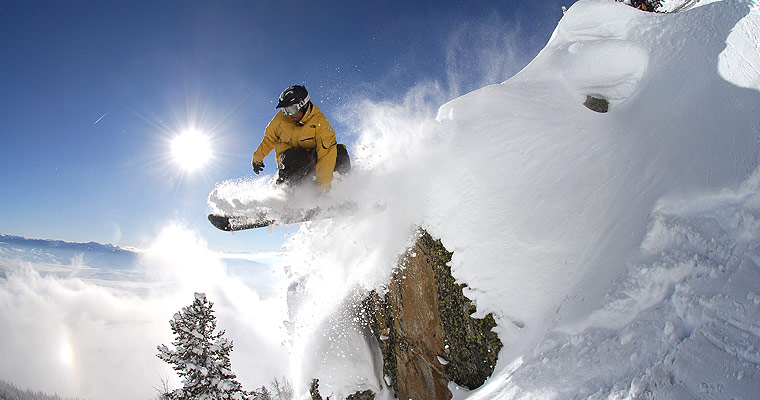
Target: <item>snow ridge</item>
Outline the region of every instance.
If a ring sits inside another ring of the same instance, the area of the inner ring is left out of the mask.
[[[694,398],[719,397],[752,398],[760,385],[760,268],[757,263],[760,250],[755,244],[760,237],[760,192],[755,189],[734,195],[725,194],[661,205],[655,214],[639,256],[631,262],[624,276],[609,289],[600,309],[590,314],[582,323],[562,326],[542,340],[504,384],[507,395],[495,398],[534,397],[551,392],[555,398],[570,398],[580,395],[590,398],[634,398],[644,395],[656,398],[674,398],[686,394]],[[626,361],[622,363],[610,363],[610,359]],[[575,362],[577,369],[566,369]]]
[[[360,203],[380,201],[387,205],[384,213],[304,225],[291,241],[286,261],[296,279],[291,314],[296,352],[303,360],[331,359],[337,362],[328,367],[305,361],[294,372],[296,380],[319,376],[321,385],[339,396],[361,389],[383,390],[381,374],[362,380],[347,372],[361,359],[372,365],[371,352],[354,352],[351,362],[341,363],[335,349],[359,349],[367,346],[357,334],[341,340],[321,339],[317,332],[357,290],[381,289],[415,225],[421,225],[453,252],[452,275],[468,285],[466,295],[477,303],[479,317],[492,311],[499,325],[495,330],[504,344],[495,376],[474,394],[455,389],[456,398],[524,398],[625,397],[659,389],[662,396],[677,393],[698,397],[719,392],[740,397],[757,385],[755,353],[736,349],[756,344],[757,255],[750,239],[755,236],[755,189],[747,189],[760,153],[760,85],[750,39],[757,36],[759,7],[745,1],[715,1],[672,14],[649,14],[613,1],[580,0],[568,10],[546,47],[524,70],[502,84],[485,87],[441,106],[434,121],[416,101],[424,90],[416,90],[403,106],[368,103],[362,106],[368,117],[356,122],[362,133],[352,154],[356,160],[355,176],[335,185],[334,193]],[[589,94],[608,99],[611,108],[607,114],[594,113],[581,105]],[[691,361],[701,355],[723,360],[719,369]]]

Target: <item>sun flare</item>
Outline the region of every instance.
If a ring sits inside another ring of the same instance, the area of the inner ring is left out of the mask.
[[[198,169],[205,165],[211,157],[211,150],[208,136],[196,130],[188,130],[175,137],[171,142],[171,150],[174,161],[182,168],[189,171],[193,171]]]

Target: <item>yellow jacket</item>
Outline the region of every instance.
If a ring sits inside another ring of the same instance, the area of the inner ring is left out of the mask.
[[[309,109],[299,123],[295,123],[281,112],[277,112],[265,129],[265,136],[253,155],[253,161],[261,162],[274,149],[279,167],[281,163],[281,156],[284,151],[290,148],[297,147],[309,150],[316,149],[317,158],[316,169],[316,177],[319,189],[324,192],[330,191],[337,155],[336,136],[327,118],[323,115],[318,107],[312,104]]]

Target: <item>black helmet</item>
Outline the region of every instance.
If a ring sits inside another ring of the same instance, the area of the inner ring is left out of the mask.
[[[294,105],[296,105],[298,110],[302,109],[310,102],[310,98],[309,94],[304,86],[299,85],[295,85],[289,87],[283,91],[279,97],[279,101],[276,108],[282,108]]]

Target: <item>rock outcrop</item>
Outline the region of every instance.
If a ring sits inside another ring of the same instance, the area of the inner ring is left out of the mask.
[[[346,397],[346,400],[375,400],[375,393],[370,390],[366,390],[364,391],[358,391]],[[312,400],[331,400],[329,396],[324,399],[319,391],[319,380],[315,378],[311,382],[309,390],[310,394]]]
[[[447,384],[452,381],[461,386],[471,389],[481,386],[492,373],[502,344],[498,337],[491,329],[496,325],[492,315],[477,320],[470,315],[476,311],[475,305],[463,295],[464,284],[457,284],[451,274],[449,263],[452,253],[447,251],[439,240],[434,240],[425,230],[420,230],[417,242],[406,254],[399,266],[394,272],[386,293],[382,297],[374,291],[364,302],[369,323],[381,347],[386,383],[395,390],[397,397],[404,399],[450,399],[452,395]]]
[[[584,101],[584,105],[591,110],[600,113],[607,113],[609,109],[609,104],[608,100],[588,95],[585,102]]]

